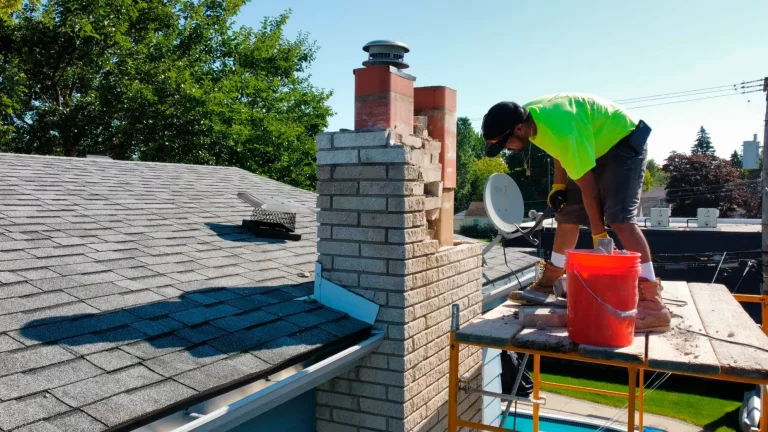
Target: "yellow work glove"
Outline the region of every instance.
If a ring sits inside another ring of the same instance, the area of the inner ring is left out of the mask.
[[[566,203],[567,199],[566,184],[554,184],[548,196],[547,202],[549,206],[557,213],[563,208]]]
[[[596,248],[598,247],[598,240],[601,239],[605,239],[609,238],[608,234],[604,231],[603,233],[596,235],[592,235],[593,243],[593,247]]]

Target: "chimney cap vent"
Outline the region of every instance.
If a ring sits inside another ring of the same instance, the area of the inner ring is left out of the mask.
[[[390,40],[375,40],[364,45],[363,50],[369,54],[368,60],[362,63],[366,67],[382,65],[391,65],[399,69],[405,69],[410,66],[404,60],[405,54],[411,50],[402,42]]]

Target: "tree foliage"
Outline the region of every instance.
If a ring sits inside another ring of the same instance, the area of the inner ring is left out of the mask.
[[[732,217],[738,210],[746,207],[749,203],[750,193],[740,182],[740,172],[732,166],[731,161],[713,156],[697,154],[689,155],[672,152],[665,162],[662,168],[668,175],[667,192],[667,200],[672,206],[672,216],[695,217],[697,208],[719,208],[721,217]]]
[[[730,160],[734,168],[738,169],[742,169],[743,165],[742,157],[741,156],[737,150],[734,150],[730,157]]]
[[[653,181],[650,173],[646,168],[644,175],[643,184],[642,188],[643,192],[646,192],[650,191],[653,186]]]
[[[482,201],[484,188],[488,178],[493,174],[498,173],[508,173],[508,168],[504,162],[498,157],[491,158],[487,157],[483,157],[475,162],[474,170],[473,185],[472,184],[473,201]]]
[[[701,126],[693,145],[691,150],[691,154],[708,155],[715,155],[715,150],[709,135],[703,126]]]
[[[457,185],[454,194],[454,211],[458,213],[467,209],[472,201],[474,196],[472,188],[475,175],[475,162],[484,156],[484,141],[482,137],[473,127],[469,118],[465,117],[459,117],[457,124]]]
[[[553,158],[535,145],[529,144],[522,153],[509,152],[504,158],[512,177],[520,188],[525,204],[525,215],[532,209],[543,212],[548,206],[546,201],[550,191],[554,176]],[[530,170],[530,175],[525,167],[526,163]]]
[[[653,159],[649,159],[646,164],[646,168],[651,178],[651,187],[661,187],[666,185],[667,179],[666,175],[657,162]]]
[[[307,71],[318,49],[303,33],[291,41],[283,33],[291,11],[263,20],[260,28],[235,27],[234,19],[246,0],[51,0],[38,4],[27,2],[8,19],[0,19],[0,150],[23,153],[71,156],[102,153],[116,159],[235,166],[303,188],[313,189],[315,176],[315,135],[324,129],[332,112],[327,102],[331,94],[311,85]]]

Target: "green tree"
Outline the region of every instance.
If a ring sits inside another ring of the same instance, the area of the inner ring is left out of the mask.
[[[545,210],[548,205],[546,201],[553,182],[554,168],[552,157],[535,145],[530,144],[522,153],[508,152],[504,157],[510,172],[510,176],[514,179],[521,191],[525,204],[525,214],[527,215],[529,210],[534,209],[540,212]]]
[[[466,210],[472,201],[472,182],[475,175],[474,167],[477,160],[483,157],[484,153],[484,141],[482,137],[473,127],[469,118],[465,117],[459,117],[457,123],[457,185],[454,194],[454,211],[457,213]]]
[[[260,28],[235,27],[235,18],[246,0],[51,0],[37,4],[25,2],[22,9],[0,23],[0,146],[1,151],[51,155],[78,156],[102,154],[116,158],[194,164],[235,166],[300,187],[312,189],[315,183],[315,136],[325,128],[332,112],[327,103],[331,93],[312,86],[308,69],[315,58],[317,47],[302,33],[291,41],[283,34],[291,11],[263,20]]]
[[[507,165],[499,158],[496,157],[492,158],[484,157],[475,162],[474,170],[475,174],[472,183],[472,201],[482,201],[483,197],[483,191],[488,178],[493,174],[498,173],[508,173],[509,171]]]
[[[735,169],[742,169],[743,164],[742,162],[742,158],[738,151],[734,150],[730,157],[730,160]]]
[[[691,154],[710,155],[715,156],[715,150],[708,133],[703,126],[701,126],[693,145],[691,150]]]
[[[643,187],[642,188],[644,192],[646,192],[650,191],[653,186],[653,180],[649,170],[646,169],[644,175],[643,183]]]
[[[651,187],[657,187],[663,186],[666,184],[667,178],[665,173],[654,159],[649,159],[646,164],[646,168],[650,175],[651,179]]]

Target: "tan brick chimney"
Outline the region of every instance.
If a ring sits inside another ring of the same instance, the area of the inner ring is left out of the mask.
[[[375,327],[387,336],[377,352],[365,358],[362,365],[320,387],[317,393],[317,430],[338,432],[357,431],[444,431],[447,427],[448,368],[451,304],[460,304],[462,324],[481,314],[481,244],[475,243],[459,244],[443,232],[443,246],[436,238],[438,224],[430,223],[436,215],[453,219],[452,199],[449,212],[444,212],[445,184],[455,185],[455,150],[449,156],[441,155],[446,145],[425,134],[414,135],[414,123],[421,132],[425,116],[428,130],[446,139],[452,131],[455,149],[455,92],[442,90],[437,93],[454,95],[452,109],[434,104],[415,120],[413,109],[413,77],[402,72],[403,58],[397,56],[404,45],[377,40],[375,46],[367,46],[372,54],[365,68],[356,69],[355,132],[322,133],[317,139],[318,185],[318,248],[322,277],[380,305]],[[480,349],[464,345],[460,354],[460,374],[472,377],[475,386],[482,386]],[[480,421],[482,400],[476,395],[462,395],[460,405],[462,418]],[[454,167],[448,173],[441,161]]]

